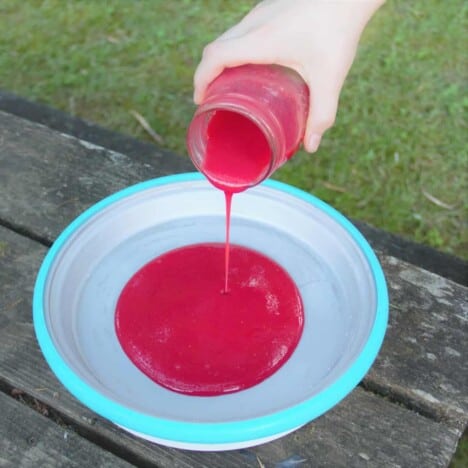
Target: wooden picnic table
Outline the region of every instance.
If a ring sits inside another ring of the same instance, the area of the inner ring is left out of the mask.
[[[376,250],[387,278],[391,303],[389,326],[382,350],[371,370],[359,386],[334,409],[297,431],[279,440],[253,448],[226,452],[192,452],[164,447],[136,438],[90,411],[65,390],[48,367],[37,344],[32,323],[31,299],[37,271],[50,245],[67,224],[86,208],[113,192],[138,182],[163,175],[193,170],[189,160],[146,145],[144,151],[115,151],[115,138],[110,149],[0,110],[0,466],[65,466],[238,467],[367,467],[436,467],[448,465],[468,421],[467,306],[468,290],[462,282],[464,264],[457,259],[454,279],[427,270],[394,255],[406,250],[382,241],[389,238],[386,233],[359,224]],[[440,263],[447,257],[434,252]]]

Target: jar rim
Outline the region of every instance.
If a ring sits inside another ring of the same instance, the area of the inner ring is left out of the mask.
[[[283,130],[276,116],[271,112],[267,112],[259,106],[257,100],[244,94],[232,93],[223,93],[222,97],[218,95],[211,95],[197,108],[190,126],[196,125],[199,118],[206,114],[221,110],[230,111],[239,114],[253,122],[262,132],[267,142],[271,152],[271,157],[266,171],[256,180],[250,186],[256,185],[267,179],[277,167],[285,148],[284,138],[275,138],[275,135],[283,135]],[[192,157],[191,150],[194,148],[188,140],[188,147],[191,158],[197,168],[202,172],[199,162],[199,159]],[[209,179],[215,186],[217,181]]]

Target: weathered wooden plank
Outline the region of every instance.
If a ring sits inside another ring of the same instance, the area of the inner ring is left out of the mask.
[[[134,160],[138,160],[144,163],[149,159],[162,158],[171,172],[174,162],[174,158],[172,153],[147,141],[137,139],[130,136],[109,129],[59,110],[42,103],[31,101],[13,93],[0,89],[0,110],[37,123],[61,132],[129,156]],[[459,283],[468,286],[467,262],[462,259],[417,243],[411,240],[376,228],[358,220],[354,220],[355,225],[361,230],[375,248],[383,251],[387,254],[401,259]],[[183,166],[180,171],[190,171],[194,168],[187,158],[178,159]]]
[[[159,176],[181,172],[193,167],[188,160],[174,155],[171,159],[161,154],[144,162],[136,158],[132,158],[59,133],[37,124],[0,112],[0,218],[7,223],[28,230],[33,230],[38,237],[53,241],[60,231],[79,213],[102,198],[118,190],[133,184]]]
[[[466,289],[405,263],[383,256],[384,267],[389,280],[392,305],[389,332],[377,363],[366,379],[366,385],[381,392],[392,394],[398,400],[407,401],[415,407],[439,418],[451,418],[462,426],[466,425],[468,417],[467,388],[463,380],[468,360],[463,358],[466,348],[467,325],[466,316]],[[142,163],[124,155],[99,148],[71,137],[65,137],[45,127],[0,112],[0,214],[0,218],[51,242],[67,223],[88,206],[109,193],[128,185],[161,173],[157,161]],[[441,280],[444,284],[445,297],[437,297],[440,288],[429,291],[418,285]],[[406,278],[418,275],[416,287]]]
[[[93,123],[41,103],[30,101],[21,96],[0,89],[0,110],[27,120],[38,123],[55,130],[95,144],[130,156],[134,159],[145,162],[149,159],[161,159],[161,165],[167,165],[167,170],[172,170],[179,165],[181,171],[193,170],[193,166],[188,158],[180,158],[174,163],[173,154],[151,142],[140,140]]]
[[[129,156],[144,163],[153,158],[163,158],[171,171],[174,155],[168,151],[149,142],[142,140],[105,128],[42,103],[31,101],[13,93],[0,89],[0,110],[37,123],[58,131]],[[467,263],[459,258],[391,233],[383,231],[358,220],[354,220],[355,225],[361,230],[376,249],[384,250],[386,254],[402,259],[466,286],[468,286]],[[192,171],[193,167],[189,160],[184,158],[183,164],[182,171]]]
[[[99,160],[110,158],[112,163],[107,164],[107,171],[111,167],[110,174],[106,174],[120,189],[122,182],[113,178],[124,176],[124,186],[140,180],[167,174],[194,170],[193,165],[187,157],[179,157],[150,144],[116,133],[43,105],[27,101],[19,97],[0,91],[0,109],[5,109],[9,114],[0,112],[0,136],[3,132],[3,145],[0,137],[0,151],[6,159],[10,156],[17,158],[19,153],[26,157],[30,152],[28,143],[32,141],[33,151],[36,141],[50,141],[51,130],[37,125],[12,115],[26,115],[29,120],[42,123],[61,132],[75,136],[85,141],[78,146],[58,144],[60,159],[69,157],[68,152],[78,157],[86,155],[86,159],[76,160],[79,166],[70,166],[68,173],[72,172],[72,177],[75,184],[81,173],[88,174],[88,183],[92,183],[92,176],[99,178],[103,173],[88,172],[94,167],[88,163],[96,160],[87,153],[97,151]],[[463,260],[437,251],[375,228],[359,221],[354,221],[373,246],[389,255],[406,260],[466,286],[468,281],[467,264]],[[39,153],[40,166],[47,172],[52,173],[61,168],[62,176],[58,173],[53,186],[45,187],[49,197],[57,195],[56,203],[61,212],[68,215],[70,220],[88,205],[109,194],[112,184],[98,185],[95,196],[88,197],[87,186],[67,197],[75,185],[71,186],[65,181],[61,184],[59,178],[67,174],[62,165],[46,160],[47,154],[52,154],[57,143]],[[18,173],[26,180],[41,176],[42,172],[31,171]],[[6,141],[11,139],[13,133],[20,141],[15,143],[16,148],[7,148]],[[119,171],[118,163],[131,165],[132,170]],[[4,167],[6,171],[12,165],[12,161],[5,159]],[[21,199],[31,201],[26,198],[28,193],[20,190],[19,195]],[[9,222],[20,223],[25,220],[16,217]],[[114,151],[102,151],[102,146]],[[101,146],[92,145],[86,141],[94,143]],[[53,232],[59,233],[60,227]],[[0,170],[2,166],[0,153]],[[95,167],[101,167],[101,162]],[[23,129],[18,133],[17,128]],[[81,140],[75,139],[75,143]]]
[[[74,467],[93,466],[113,468],[118,467],[130,467],[130,464],[86,440],[67,428],[59,426],[28,407],[5,395],[0,392],[0,413],[2,417],[2,423],[0,427],[0,466],[5,467],[9,466],[14,467],[34,468],[41,467]]]
[[[352,220],[355,225],[363,234],[375,250],[382,252],[386,255],[397,258],[418,266],[426,270],[465,286],[468,286],[468,262],[460,258],[435,249],[430,247],[392,233],[384,231],[358,220]]]
[[[443,420],[448,419],[456,423],[462,428],[467,427],[468,417],[468,289],[441,277],[391,257],[382,256],[381,260],[387,279],[391,304],[389,325],[384,345],[376,362],[365,380],[365,384],[371,388],[395,396],[400,400],[436,417]]]
[[[19,388],[55,409],[81,433],[140,465],[151,464],[163,467],[222,466],[230,467],[253,466],[277,467],[284,468],[295,465],[344,467],[377,466],[447,466],[461,432],[456,428],[434,421],[364,390],[358,388],[336,408],[317,420],[283,439],[253,449],[218,453],[197,453],[165,448],[134,438],[94,414],[74,399],[56,380],[44,361],[36,343],[31,322],[31,293],[35,275],[46,249],[42,245],[0,227],[1,250],[0,257],[0,380],[5,388]]]

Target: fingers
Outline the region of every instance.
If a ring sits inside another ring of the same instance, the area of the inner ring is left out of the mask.
[[[256,9],[256,7],[238,23],[226,31],[214,41],[206,46],[203,51],[202,59],[197,68],[194,75],[194,103],[199,104],[202,102],[206,89],[211,82],[226,68],[249,63],[247,58],[249,47],[243,49],[242,47],[245,42],[245,38],[253,28],[251,18]]]
[[[202,60],[196,70],[194,77],[194,102],[199,105],[202,101],[207,87],[224,69],[248,63],[254,63],[255,59],[255,55],[248,55],[239,43],[243,41],[232,40],[217,41],[210,44],[205,48]]]

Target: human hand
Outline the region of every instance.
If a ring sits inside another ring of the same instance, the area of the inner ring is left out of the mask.
[[[202,59],[195,73],[194,80],[194,100],[197,105],[202,102],[206,88],[224,69],[249,63],[256,64],[277,64],[291,68],[300,74],[308,86],[310,95],[309,111],[304,138],[304,146],[307,151],[314,152],[318,149],[323,133],[334,124],[336,115],[340,91],[354,58],[361,33],[374,12],[383,4],[385,0],[264,0],[248,13],[241,21],[204,48]]]

